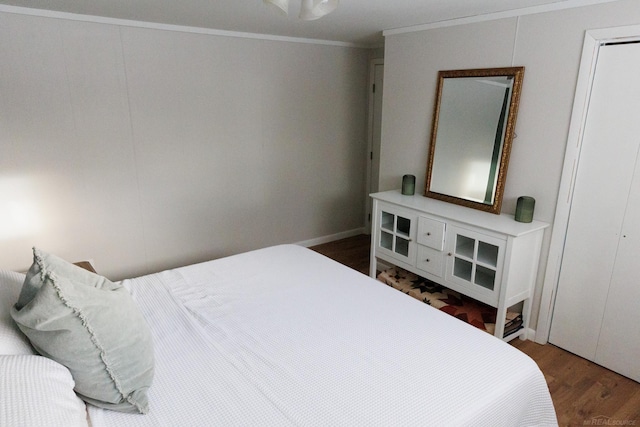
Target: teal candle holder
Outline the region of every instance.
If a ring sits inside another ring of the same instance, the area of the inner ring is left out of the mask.
[[[532,222],[535,205],[535,198],[527,196],[522,196],[517,199],[517,203],[515,215],[515,220],[519,222],[528,223]]]
[[[415,179],[416,179],[414,175],[404,175],[402,181],[402,189],[401,193],[404,195],[414,195],[415,193]]]

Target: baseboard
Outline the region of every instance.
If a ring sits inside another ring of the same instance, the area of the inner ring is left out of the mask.
[[[536,331],[534,329],[530,328],[528,328],[524,335],[524,338],[527,340],[534,341],[535,335],[536,335]]]
[[[362,234],[366,234],[365,231],[365,227],[355,229],[346,231],[334,234],[303,241],[295,243],[298,245],[305,247],[309,247],[331,242],[338,240],[355,236]]]

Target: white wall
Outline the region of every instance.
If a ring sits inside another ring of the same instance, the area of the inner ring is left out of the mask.
[[[101,274],[117,279],[279,243],[303,241],[360,229],[364,216],[368,50],[355,48],[231,37],[0,13],[0,268],[24,270],[31,264],[30,247],[35,245],[70,260],[92,258]]]
[[[385,93],[383,109],[380,190],[399,188],[402,175],[409,173],[417,176],[416,188],[424,189],[428,148],[438,70],[514,66],[525,66],[523,89],[507,177],[502,212],[514,213],[516,198],[521,195],[530,195],[536,199],[535,219],[551,223],[554,216],[584,35],[586,30],[636,24],[640,21],[640,10],[637,0],[626,0],[597,5],[409,33],[391,35],[386,38],[385,63]],[[535,328],[551,232],[546,231],[533,311],[533,324]]]

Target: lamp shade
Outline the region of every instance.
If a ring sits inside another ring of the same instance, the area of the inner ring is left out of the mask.
[[[318,19],[328,14],[336,9],[339,3],[339,0],[302,0],[301,8],[299,18],[305,20],[313,20]]]
[[[281,12],[283,12],[286,16],[288,13],[288,7],[289,1],[287,0],[264,0],[264,3],[275,6],[275,7],[279,8]]]

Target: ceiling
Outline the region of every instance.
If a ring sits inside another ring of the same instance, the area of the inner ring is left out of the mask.
[[[14,6],[51,11],[201,28],[272,35],[277,36],[326,40],[365,46],[383,45],[382,31],[427,24],[432,24],[450,20],[504,12],[511,13],[521,9],[525,13],[608,2],[613,0],[342,0],[336,11],[316,21],[301,21],[297,18],[300,0],[293,0],[288,17],[279,12],[277,8],[265,4],[261,0],[44,0],[0,0],[0,5]]]

